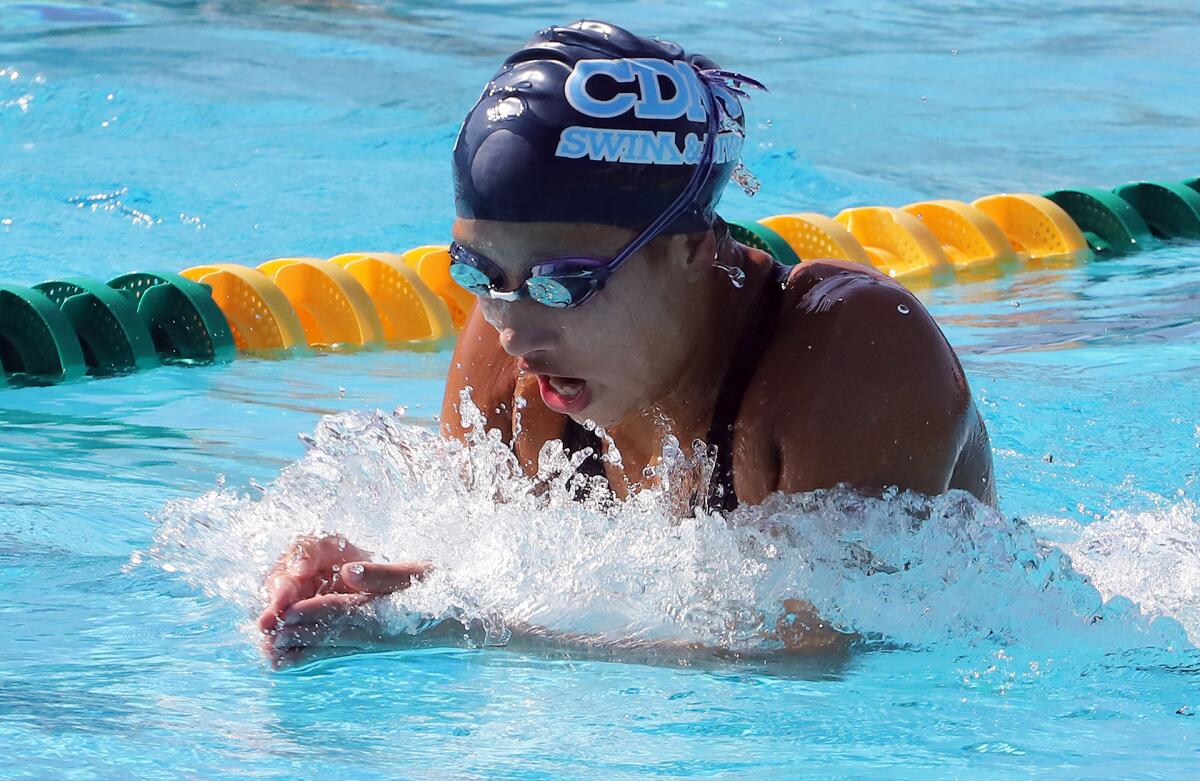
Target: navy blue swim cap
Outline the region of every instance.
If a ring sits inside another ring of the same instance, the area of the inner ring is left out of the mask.
[[[501,66],[465,119],[454,148],[453,165],[458,217],[506,221],[582,222],[641,228],[659,216],[685,189],[700,158],[707,130],[707,90],[711,90],[722,116],[714,150],[715,165],[691,206],[664,231],[678,233],[706,230],[713,222],[714,210],[741,152],[745,119],[735,92],[698,74],[717,65],[701,55],[687,55],[676,43],[641,37],[604,22],[582,20],[568,26],[543,29]]]

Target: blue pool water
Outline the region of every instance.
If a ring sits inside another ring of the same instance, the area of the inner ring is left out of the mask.
[[[494,465],[496,453],[444,453],[431,438],[450,354],[444,350],[343,354],[154,372],[54,387],[0,391],[0,778],[472,778],[793,777],[1182,778],[1200,771],[1200,244],[1178,244],[1072,268],[1015,271],[919,292],[959,352],[993,437],[1002,516],[952,498],[928,505],[911,496],[858,504],[838,494],[795,498],[749,514],[791,531],[773,547],[742,527],[699,517],[676,527],[653,497],[606,518],[568,506],[491,505],[489,489],[437,476]],[[65,5],[0,1],[0,280],[25,284],[63,277],[369,249],[397,250],[447,238],[452,209],[448,156],[461,117],[497,64],[536,28],[589,15],[678,41],[772,87],[751,103],[746,162],[764,184],[754,199],[730,189],[723,212],[733,217],[1049,188],[1200,175],[1200,62],[1194,55],[1200,12],[1191,0],[1133,5],[1100,2],[820,3],[438,3],[165,1]],[[263,568],[289,536],[304,529],[336,529],[394,556],[434,553],[449,575],[390,607],[397,612],[464,608],[499,627],[515,617],[606,636],[722,641],[749,652],[737,660],[580,647],[417,650],[341,657],[278,673],[261,663],[249,625]],[[760,658],[738,617],[789,588],[803,591],[832,619],[868,639],[847,658],[802,661]],[[906,570],[868,575],[846,556],[863,549]]]

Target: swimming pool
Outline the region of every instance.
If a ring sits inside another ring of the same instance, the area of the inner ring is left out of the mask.
[[[454,459],[429,442],[450,356],[447,351],[354,353],[151,372],[53,387],[0,391],[0,732],[6,777],[104,777],[619,778],[639,776],[836,777],[1180,777],[1196,772],[1200,676],[1200,245],[1173,244],[1121,259],[931,288],[920,293],[960,353],[994,440],[1002,517],[950,499],[928,506],[906,497],[854,507],[844,496],[818,496],[763,511],[797,532],[793,545],[775,547],[705,519],[673,528],[653,502],[623,509],[614,522],[567,506],[494,508],[435,468]],[[402,248],[446,238],[452,209],[448,156],[461,116],[497,63],[537,27],[590,15],[677,40],[771,86],[751,103],[747,163],[764,184],[752,200],[730,188],[723,211],[732,218],[981,194],[1200,175],[1200,66],[1192,52],[1200,21],[1193,2],[1161,2],[1142,10],[1101,3],[856,4],[812,3],[800,8],[757,2],[704,4],[683,14],[673,4],[206,2],[0,5],[0,279],[17,282],[299,254]],[[847,659],[790,662],[502,649],[419,650],[344,657],[277,674],[264,669],[247,629],[257,572],[292,529],[320,525],[379,542],[387,551],[437,550],[460,561],[459,574],[419,597],[431,609],[459,602],[485,615],[538,615],[559,628],[687,638],[723,624],[778,583],[803,583],[826,613],[872,639]],[[867,575],[846,554],[863,549],[906,571]],[[1092,585],[1065,567],[1063,549]]]

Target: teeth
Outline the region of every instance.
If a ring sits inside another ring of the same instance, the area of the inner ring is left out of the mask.
[[[581,380],[558,378],[548,378],[548,382],[554,391],[565,398],[572,398],[578,395],[582,390],[585,383]]]

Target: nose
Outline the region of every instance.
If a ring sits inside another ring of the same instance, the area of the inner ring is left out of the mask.
[[[549,349],[553,344],[555,331],[544,317],[550,312],[546,307],[526,299],[514,302],[482,299],[478,302],[482,308],[484,317],[497,331],[500,344],[506,353],[514,357],[527,356],[535,352]]]

